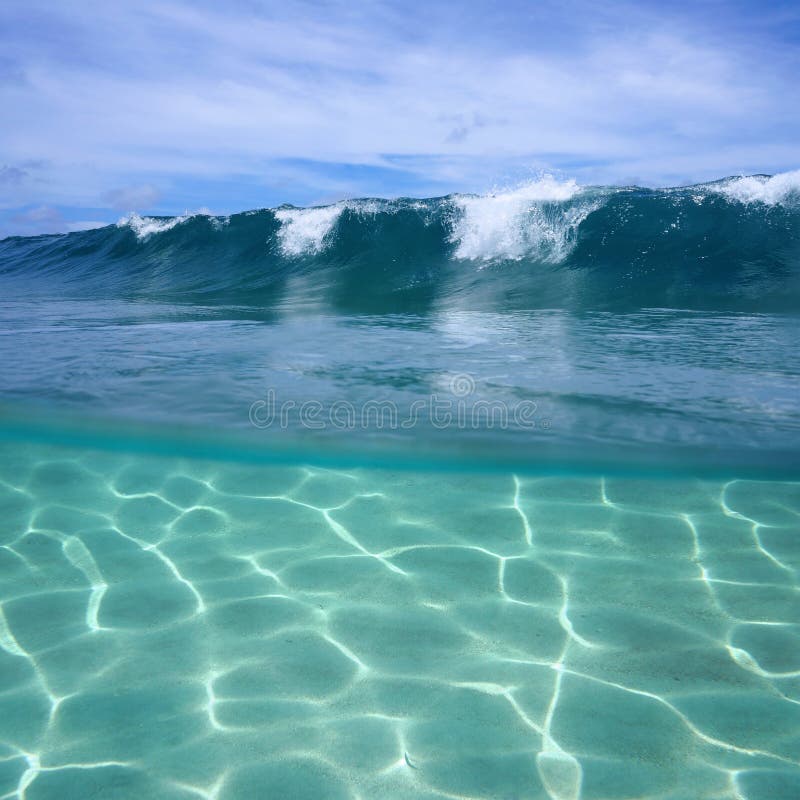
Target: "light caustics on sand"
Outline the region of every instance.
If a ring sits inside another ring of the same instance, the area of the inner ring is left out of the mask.
[[[562,800],[615,797],[764,799],[790,796],[800,783],[796,734],[800,720],[800,631],[797,623],[800,484],[478,476],[238,466],[31,447],[4,452],[0,490],[5,516],[0,558],[6,578],[0,600],[0,666],[5,677],[0,720],[4,795],[26,800],[114,791],[121,797],[189,798],[300,797],[548,798]]]
[[[787,172],[670,189],[583,186],[549,177],[507,190],[427,199],[349,200],[323,207],[263,209],[229,216],[125,217],[118,225],[66,235],[4,239],[0,248],[0,799],[319,800],[796,800],[800,795],[800,534],[798,325],[800,306],[800,174]],[[430,406],[407,428],[359,425],[312,430],[299,417],[267,427],[249,413],[271,391],[279,404],[315,403],[323,417],[344,401],[357,410],[384,403],[403,420],[419,401],[463,403],[471,412],[439,428]],[[525,402],[535,425],[474,423],[475,407],[509,412]]]

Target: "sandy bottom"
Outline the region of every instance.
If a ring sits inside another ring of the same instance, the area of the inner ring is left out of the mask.
[[[0,797],[32,800],[84,798],[191,800],[434,798],[584,798],[779,800],[800,798],[800,484],[518,477],[261,467],[158,459],[14,445],[0,449]]]

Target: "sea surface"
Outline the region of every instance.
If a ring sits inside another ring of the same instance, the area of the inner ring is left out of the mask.
[[[549,177],[496,193],[428,199],[352,200],[317,208],[280,207],[231,216],[126,217],[113,226],[71,234],[0,240],[0,800],[186,799],[777,800],[800,796],[800,173],[733,178],[682,188],[586,187]]]

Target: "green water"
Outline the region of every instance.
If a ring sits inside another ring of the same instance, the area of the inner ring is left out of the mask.
[[[0,797],[33,800],[72,798],[136,798],[234,800],[293,798],[460,798],[792,800],[800,795],[800,483],[566,477],[247,465],[13,443],[0,448]]]
[[[800,796],[800,372],[800,196],[798,174],[741,177],[676,189],[586,187],[545,177],[514,190],[416,200],[353,200],[324,207],[264,209],[225,217],[128,218],[116,226],[61,236],[14,237],[0,245],[0,800],[797,800]]]

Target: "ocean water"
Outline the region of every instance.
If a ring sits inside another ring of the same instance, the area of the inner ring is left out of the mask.
[[[0,798],[269,798],[460,798],[570,800],[793,800],[800,795],[800,375],[800,175],[732,178],[680,190],[586,187],[547,178],[511,191],[425,200],[353,200],[322,208],[262,210],[228,217],[126,218],[116,226],[76,234],[2,240],[0,253]]]

